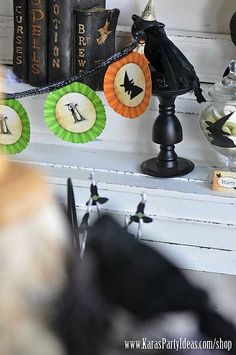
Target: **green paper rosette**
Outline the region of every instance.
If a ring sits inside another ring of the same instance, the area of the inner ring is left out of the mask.
[[[0,99],[0,152],[8,154],[16,154],[22,152],[27,146],[30,140],[30,124],[27,113],[24,108],[20,102],[14,99]]]
[[[93,141],[101,134],[105,127],[106,123],[106,116],[105,109],[100,99],[93,90],[86,85],[78,82],[76,82],[52,92],[49,94],[44,107],[44,115],[45,121],[49,129],[57,136],[61,139],[68,142],[84,144]]]

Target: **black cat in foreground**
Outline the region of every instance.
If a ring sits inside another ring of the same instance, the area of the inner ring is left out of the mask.
[[[68,286],[59,303],[56,325],[60,336],[66,346],[69,355],[119,355],[127,353],[124,348],[124,340],[136,338],[141,335],[153,334],[153,329],[156,329],[155,336],[163,336],[164,332],[162,321],[164,315],[174,312],[189,312],[194,316],[199,324],[199,335],[203,338],[219,338],[226,340],[236,341],[236,332],[233,326],[210,308],[206,293],[192,285],[189,282],[179,269],[156,250],[133,238],[118,224],[110,216],[102,216],[89,231],[86,249],[83,260],[76,254],[71,270],[71,278],[68,282]],[[157,350],[149,354],[160,354]],[[170,352],[160,351],[165,354]]]

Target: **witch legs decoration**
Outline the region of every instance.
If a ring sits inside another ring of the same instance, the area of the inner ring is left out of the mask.
[[[86,212],[83,216],[80,224],[78,227],[78,222],[76,208],[73,185],[71,179],[68,179],[67,186],[67,206],[68,204],[67,210],[69,219],[72,229],[73,244],[75,248],[79,253],[81,258],[83,257],[86,248],[86,244],[88,235],[89,223],[93,207],[96,207],[98,217],[101,217],[101,206],[108,202],[108,198],[100,196],[98,190],[97,184],[92,173],[89,178],[91,180],[90,191],[90,197],[86,204],[87,208]],[[152,218],[148,217],[145,213],[145,209],[147,200],[145,192],[141,196],[141,200],[136,209],[135,215],[126,216],[124,229],[128,231],[133,223],[138,224],[137,235],[130,234],[137,239],[142,239],[143,229],[143,224],[149,223],[153,222]]]
[[[141,201],[138,205],[135,214],[128,217],[127,215],[126,217],[125,224],[125,228],[128,232],[128,229],[131,225],[132,223],[136,223],[138,224],[138,228],[136,237],[137,239],[141,239],[142,235],[142,228],[144,223],[149,223],[153,222],[152,218],[151,218],[147,216],[146,215],[144,211],[146,206],[147,199],[146,198],[146,194],[144,193],[140,196],[142,197]]]
[[[85,251],[89,225],[89,221],[93,207],[96,206],[98,217],[101,217],[101,205],[105,204],[108,200],[108,198],[100,197],[96,181],[94,179],[94,174],[90,174],[89,180],[91,180],[90,191],[90,198],[86,204],[87,210],[82,219],[79,227],[78,222],[75,202],[73,186],[71,179],[68,179],[67,185],[68,207],[68,215],[69,219],[72,229],[73,243],[77,251],[79,251],[81,259],[83,256]]]

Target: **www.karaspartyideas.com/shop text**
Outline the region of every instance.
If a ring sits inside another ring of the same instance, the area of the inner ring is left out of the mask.
[[[125,350],[172,350],[176,351],[183,350],[218,350],[231,351],[233,344],[231,340],[224,340],[220,338],[211,340],[190,340],[186,338],[173,339],[171,340],[166,338],[162,338],[158,340],[150,340],[146,338],[143,338],[139,340],[124,340],[124,346]]]

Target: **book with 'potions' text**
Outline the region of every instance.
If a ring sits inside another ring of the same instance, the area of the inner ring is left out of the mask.
[[[75,36],[75,22],[74,7],[82,9],[98,6],[105,7],[105,0],[48,0],[49,12],[49,29],[48,52],[48,78],[50,83],[51,83],[63,80],[74,74],[74,58]]]

